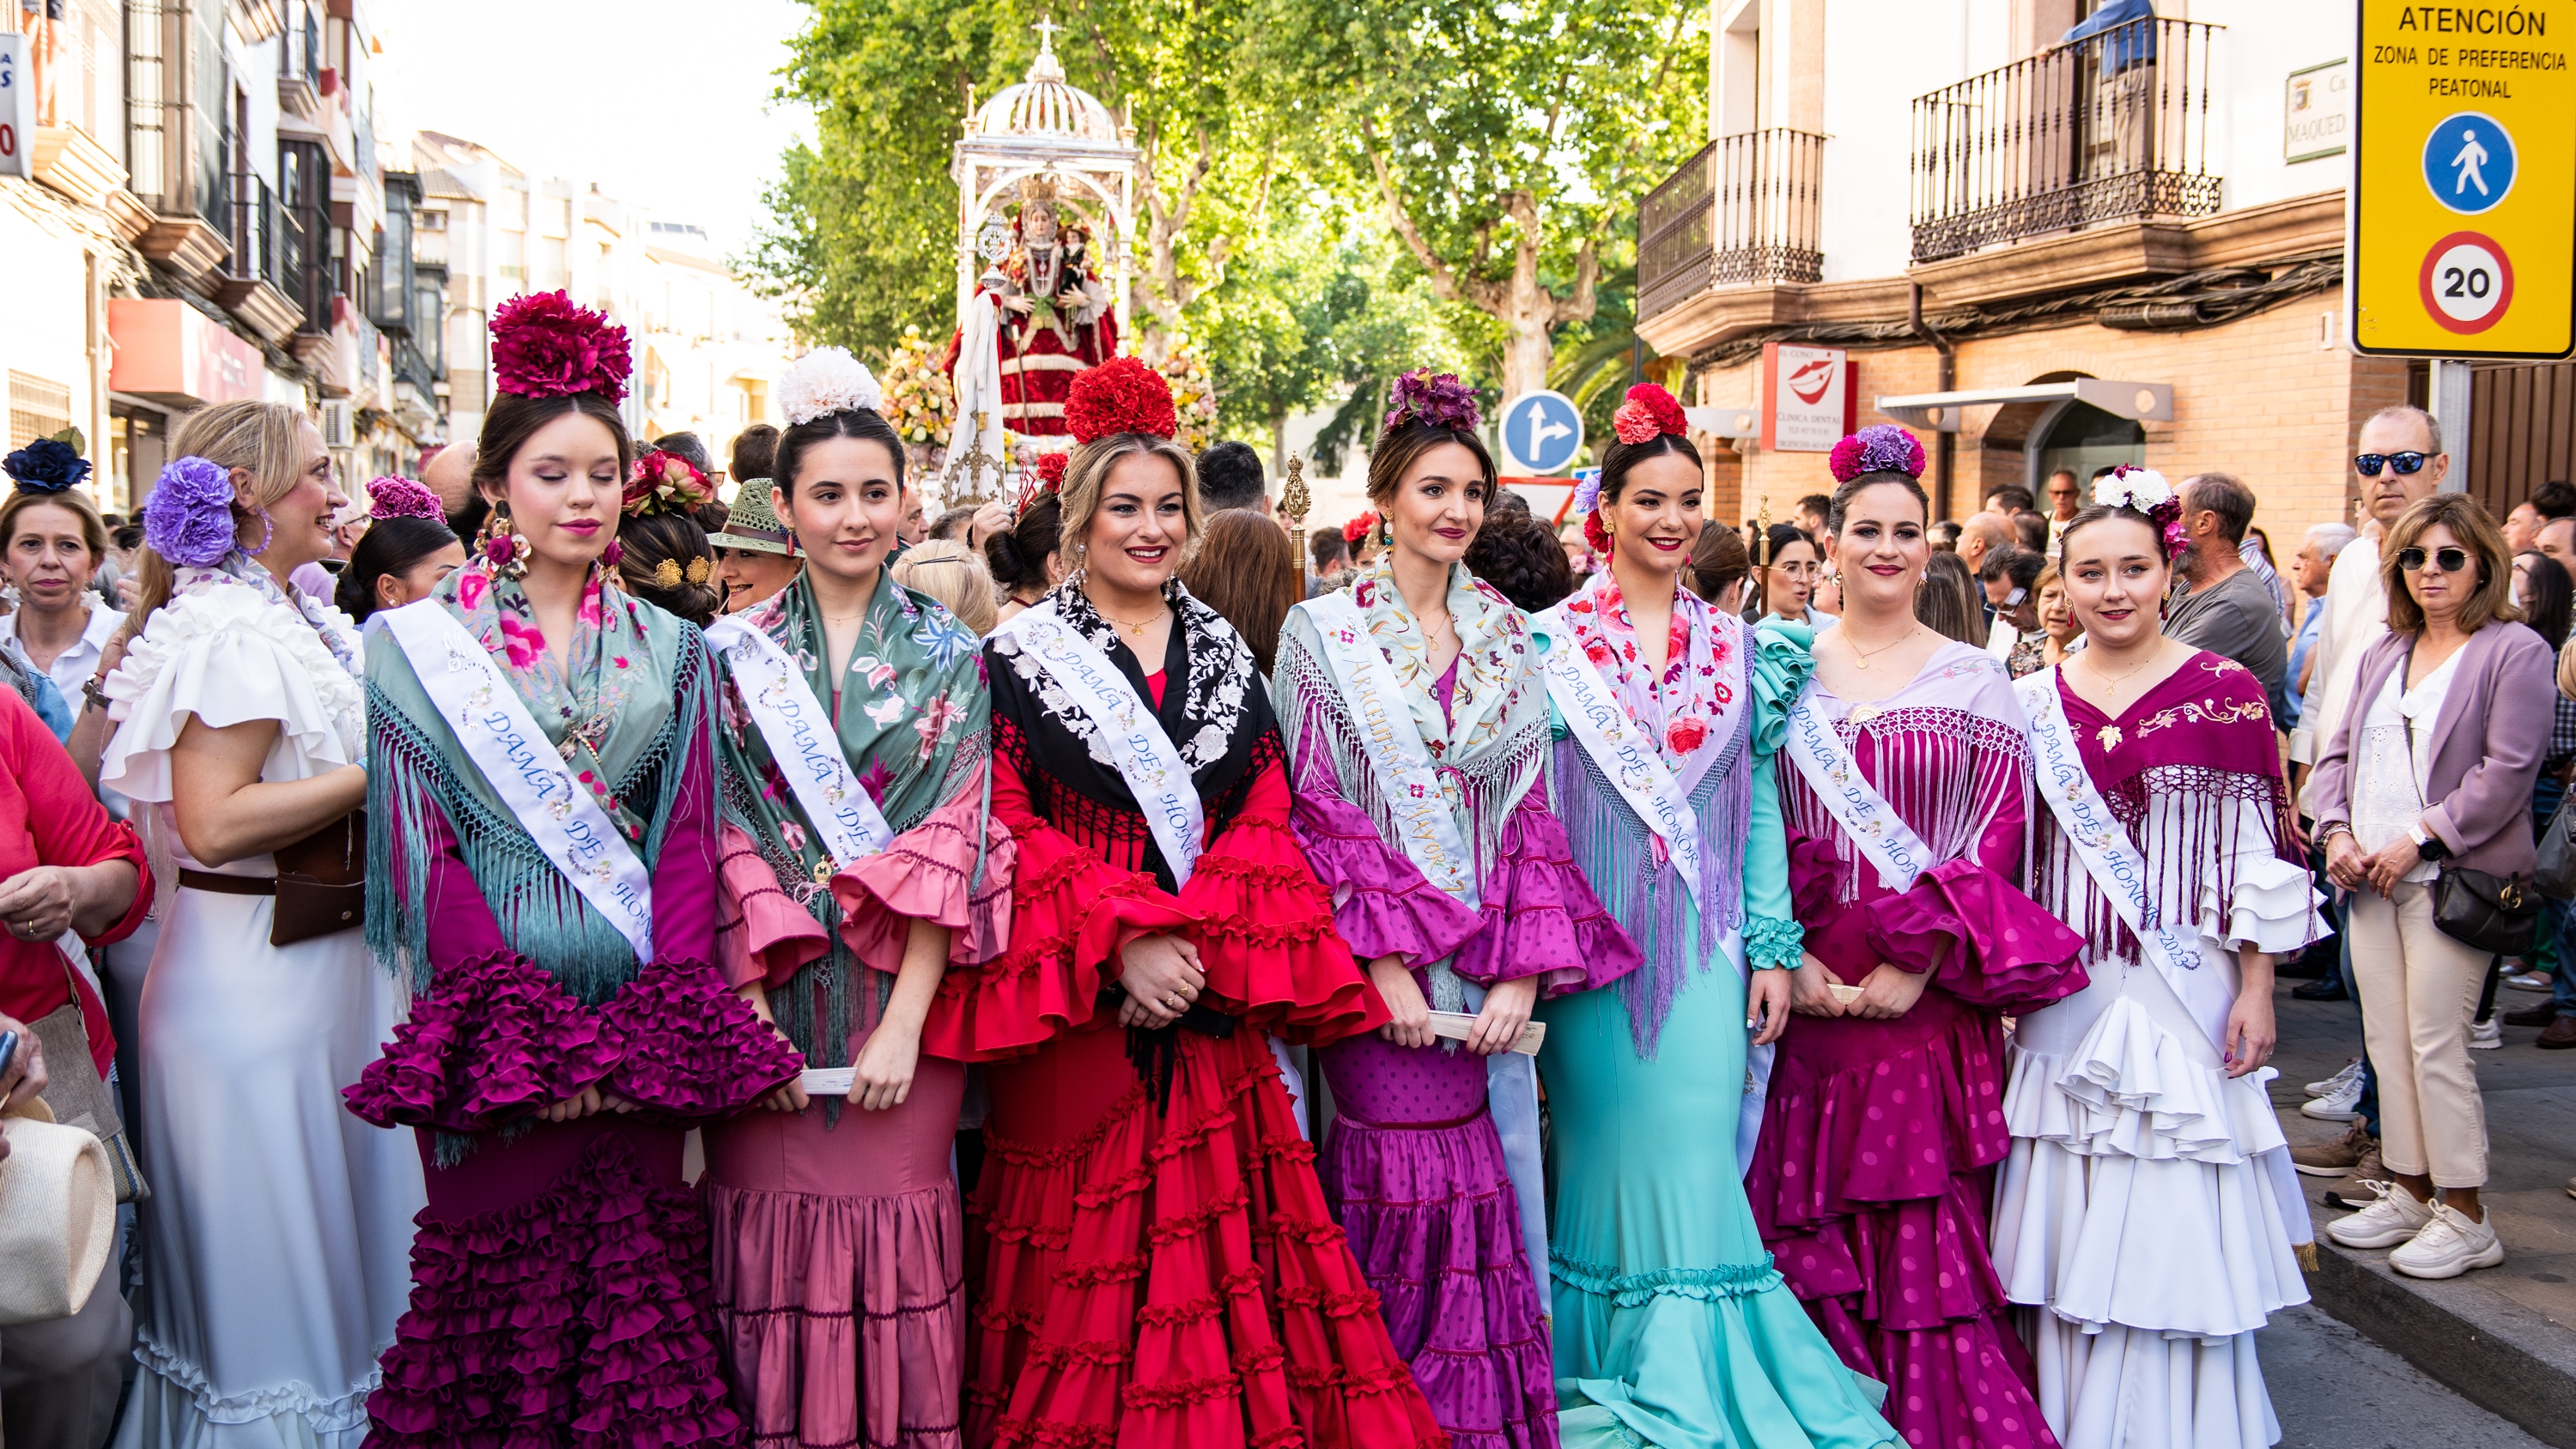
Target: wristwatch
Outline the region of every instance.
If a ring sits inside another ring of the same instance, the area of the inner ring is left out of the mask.
[[[2450,853],[2449,847],[2438,836],[2426,831],[2420,823],[2408,829],[2409,838],[2416,844],[2420,860],[2427,862],[2437,862],[2447,857]]]

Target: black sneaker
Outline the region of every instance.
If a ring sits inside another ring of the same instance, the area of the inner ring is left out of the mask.
[[[2339,980],[2329,978],[2309,982],[2292,988],[2291,994],[2294,998],[2311,1001],[2346,1001],[2350,999],[2349,994]]]

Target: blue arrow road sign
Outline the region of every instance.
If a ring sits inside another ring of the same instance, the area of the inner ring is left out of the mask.
[[[1582,446],[1584,433],[1582,417],[1571,401],[1555,391],[1535,391],[1516,398],[1504,410],[1501,429],[1505,452],[1533,476],[1557,476],[1575,460]]]

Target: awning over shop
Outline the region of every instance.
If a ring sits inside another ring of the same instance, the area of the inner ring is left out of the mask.
[[[115,350],[108,385],[112,391],[133,395],[174,408],[191,409],[212,403],[264,396],[266,363],[260,350],[179,299],[111,298],[108,303],[109,334]]]
[[[1876,410],[1905,424],[1948,432],[1960,431],[1960,414],[1969,407],[2034,402],[2081,401],[2121,419],[2168,421],[2172,420],[2172,384],[2081,378],[2066,381],[2011,387],[1968,389],[1912,395],[1881,395],[1875,399]]]

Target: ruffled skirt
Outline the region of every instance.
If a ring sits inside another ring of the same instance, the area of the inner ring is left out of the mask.
[[[2293,1243],[2307,1239],[2305,1206],[2287,1166],[2286,1146],[2263,1085],[2271,1069],[2230,1080],[2215,1050],[2154,967],[2099,963],[2087,991],[2023,1018],[2012,1050],[2004,1114],[2015,1139],[1999,1185],[1994,1225],[1995,1261],[2011,1301],[2035,1306],[2024,1324],[2038,1367],[2039,1400],[2050,1425],[2071,1449],[2259,1449],[2281,1437],[2255,1358],[2253,1334],[2273,1311],[2308,1300]]]
[[[1261,1032],[1243,1030],[1223,1041],[1182,1030],[1169,1106],[1157,1109],[1125,1057],[1125,1033],[1112,1029],[1061,1037],[1029,1058],[991,1068],[986,1166],[968,1211],[971,1298],[966,1406],[968,1444],[1133,1449],[1411,1449],[1444,1441],[1326,1204]]]
[[[963,1233],[951,1155],[966,1071],[956,1063],[922,1059],[905,1103],[882,1113],[843,1104],[833,1125],[821,1103],[800,1114],[757,1112],[706,1130],[708,1169],[702,1182],[713,1227],[715,1307],[727,1369],[755,1449],[838,1449],[843,1446],[955,1449],[962,1441],[958,1406],[964,1350]]]
[[[375,1424],[366,1449],[443,1445],[652,1446],[741,1445],[744,1425],[729,1404],[715,1345],[706,1217],[679,1175],[683,1130],[604,1114],[569,1123],[536,1125],[508,1141],[487,1133],[460,1164],[429,1172],[429,1206],[420,1214],[412,1257],[414,1288],[367,1409]]]
[[[1651,1060],[1636,1055],[1626,1006],[1615,992],[1579,993],[1540,1004],[1549,1032],[1542,1058],[1554,1128],[1554,1332],[1561,1441],[1572,1449],[1873,1449],[1896,1441],[1877,1409],[1886,1388],[1846,1367],[1788,1289],[1761,1242],[1746,1200],[1732,1131],[1745,1083],[1744,987],[1727,960],[1706,971],[1684,977]]]
[[[1325,1190],[1370,1286],[1379,1294],[1383,1322],[1456,1449],[1526,1449],[1557,1444],[1551,1353],[1520,1214],[1495,1123],[1486,1106],[1487,1061],[1462,1050],[1400,1048],[1371,1035],[1340,1042],[1321,1055],[1338,1114],[1318,1167]]]
[[[2053,1444],[2032,1392],[2030,1356],[2007,1322],[2008,1309],[1986,1242],[1991,1170],[2010,1149],[2002,1118],[1999,1024],[1934,986],[1898,1021],[1793,1017],[1776,1062],[1747,1193],[1780,1272],[1848,1367],[1888,1385],[1887,1420],[1917,1449],[1964,1444],[2000,1449]]]

